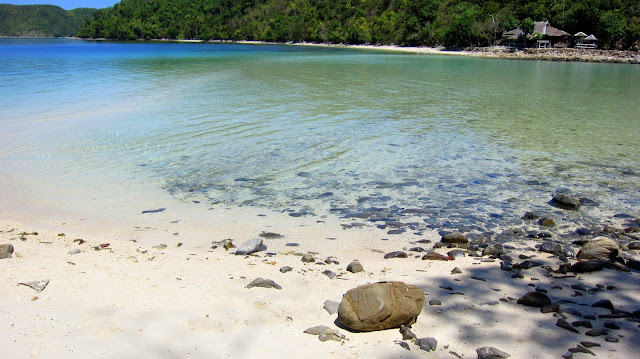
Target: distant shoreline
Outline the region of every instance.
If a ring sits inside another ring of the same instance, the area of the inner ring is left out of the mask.
[[[640,51],[619,50],[585,49],[565,48],[554,48],[546,49],[530,48],[516,49],[499,46],[470,48],[459,50],[450,50],[443,47],[411,47],[392,45],[367,45],[345,44],[314,43],[306,42],[272,42],[241,40],[189,40],[153,39],[149,42],[211,43],[247,44],[266,45],[309,46],[336,48],[344,48],[395,52],[412,54],[425,55],[470,56],[488,58],[553,61],[562,62],[585,62],[631,64],[640,64]],[[86,39],[71,37],[42,37],[42,39],[72,39],[88,41],[122,41],[102,38]],[[0,38],[29,39],[40,39],[40,37],[22,37],[0,36]],[[145,42],[148,40],[134,40],[133,41]]]

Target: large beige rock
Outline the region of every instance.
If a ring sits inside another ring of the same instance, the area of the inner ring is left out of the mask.
[[[598,237],[586,243],[579,251],[577,255],[577,259],[581,260],[592,259],[597,259],[606,260],[609,256],[612,251],[620,249],[618,245],[614,240],[604,237]]]
[[[425,297],[424,292],[416,286],[394,281],[395,282],[382,282],[363,285],[349,290],[344,296],[338,310],[338,321],[350,329],[360,331],[373,331],[399,327],[403,325],[409,326],[415,322],[422,309]]]

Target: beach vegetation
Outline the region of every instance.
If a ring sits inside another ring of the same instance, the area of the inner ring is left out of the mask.
[[[557,27],[572,34],[579,32],[592,33],[602,40],[601,45],[607,48],[636,48],[640,42],[640,3],[636,0],[540,0],[528,2],[507,0],[480,1],[475,0],[318,0],[123,0],[113,6],[93,13],[76,34],[82,38],[137,39],[250,40],[284,42],[307,42],[417,46],[443,46],[454,48],[495,45],[500,42],[502,32],[519,27],[531,34],[534,21],[550,21]]]

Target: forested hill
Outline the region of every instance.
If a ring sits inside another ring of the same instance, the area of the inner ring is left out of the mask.
[[[81,8],[66,11],[60,7],[51,5],[18,5],[0,4],[0,36],[46,37],[58,37],[75,36],[76,34],[87,18],[91,16],[97,9]]]
[[[490,45],[500,38],[503,31],[518,27],[523,22],[549,20],[553,26],[573,34],[580,31],[597,36],[605,47],[633,47],[640,39],[640,2],[636,0],[539,0],[535,1],[513,0],[482,1],[478,0],[237,0],[123,0],[112,7],[97,11],[78,32],[79,37],[123,39],[138,39],[142,38],[248,40],[367,44],[442,45],[453,47]]]

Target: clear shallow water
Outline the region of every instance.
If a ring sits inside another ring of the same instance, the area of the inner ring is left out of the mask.
[[[467,227],[487,231],[519,219],[526,210],[553,213],[547,203],[558,189],[598,202],[598,207],[589,207],[566,220],[584,221],[624,213],[640,217],[640,142],[640,67],[620,65],[520,61],[438,56],[422,56],[318,47],[176,43],[130,43],[0,39],[0,166],[36,180],[45,174],[67,187],[160,187],[180,200],[198,201],[209,206],[255,206],[302,215],[331,215],[385,221],[400,218],[401,208],[425,209],[410,229]]]

